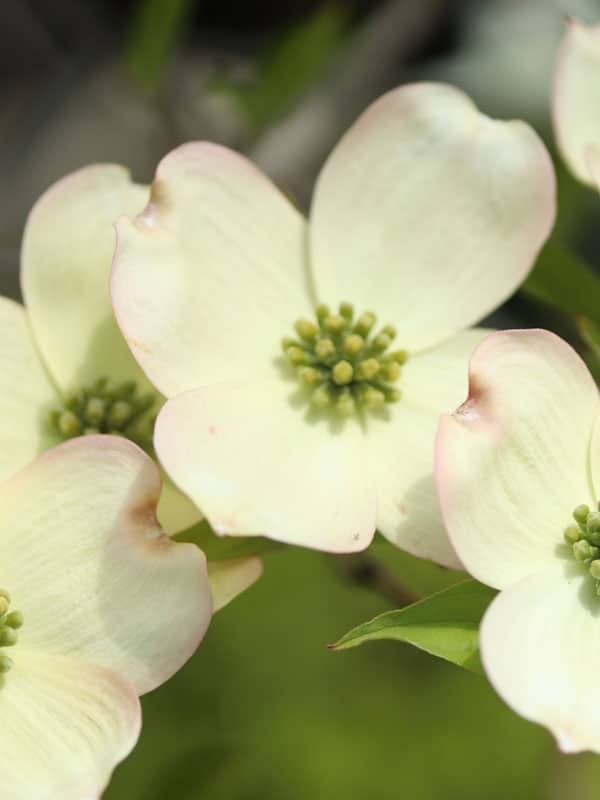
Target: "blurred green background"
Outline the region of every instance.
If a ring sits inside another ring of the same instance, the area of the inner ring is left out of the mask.
[[[3,0],[0,34],[0,173],[2,177],[2,213],[0,217],[0,292],[18,297],[19,245],[29,207],[51,182],[85,163],[111,160],[128,165],[137,181],[150,181],[158,159],[178,143],[192,139],[212,139],[246,152],[305,209],[317,171],[337,138],[362,109],[383,91],[407,80],[443,80],[463,87],[491,116],[527,118],[554,148],[548,112],[553,59],[567,14],[600,22],[600,0],[353,0],[348,2],[188,0]],[[380,542],[364,560],[282,548],[266,554],[264,579],[216,616],[199,651],[172,681],[143,700],[145,727],[135,752],[116,772],[106,800],[313,800],[413,798],[417,800],[591,800],[600,794],[600,759],[589,755],[561,757],[548,734],[509,712],[483,679],[402,644],[379,642],[346,652],[331,653],[325,647],[355,625],[394,606],[395,583],[420,597],[458,580],[461,576],[413,559]],[[599,376],[600,289],[594,273],[600,263],[600,196],[574,183],[557,160],[560,211],[557,229],[524,289],[487,323],[501,327],[544,326],[572,340]]]

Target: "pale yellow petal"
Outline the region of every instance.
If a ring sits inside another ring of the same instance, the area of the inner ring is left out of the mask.
[[[47,653],[78,656],[112,669],[129,679],[140,694],[155,688],[177,671],[196,649],[210,621],[212,608],[205,558],[195,545],[172,542],[161,530],[154,515],[160,486],[158,471],[154,463],[134,444],[118,437],[88,436],[74,439],[47,452],[0,487],[0,585],[10,591],[14,606],[24,613],[25,623],[20,633],[20,645]]]
[[[485,117],[462,92],[444,84],[408,84],[381,97],[351,127],[329,157],[318,180],[310,216],[311,267],[320,301],[336,303],[343,299],[378,314],[382,322],[396,325],[399,345],[413,351],[427,347],[476,322],[512,294],[527,275],[551,229],[555,214],[555,181],[550,156],[534,131],[521,121],[502,122]]]
[[[118,224],[118,243],[111,284],[114,307],[121,328],[136,358],[156,387],[167,396],[222,380],[241,380],[270,371],[273,359],[279,354],[280,339],[291,332],[294,320],[310,311],[305,255],[305,221],[289,202],[246,158],[219,146],[201,142],[184,145],[166,156],[158,167],[148,207],[134,222],[124,218]]]
[[[6,676],[4,686],[0,691],[0,751],[2,755],[2,800],[93,800],[100,797],[115,766],[130,753],[139,735],[141,720],[139,701],[131,684],[115,673],[97,665],[77,659],[29,651],[18,645],[13,656],[14,666]]]

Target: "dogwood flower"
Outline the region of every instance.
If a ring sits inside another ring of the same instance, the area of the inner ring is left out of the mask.
[[[202,639],[211,617],[211,601],[204,556],[194,544],[172,543],[159,526],[154,513],[160,490],[160,478],[155,464],[135,444],[118,437],[93,436],[74,439],[46,452],[0,486],[0,741],[3,800],[88,800],[99,797],[115,765],[129,753],[137,739],[141,724],[138,696],[162,684],[186,662]]]
[[[492,685],[517,713],[550,729],[563,751],[574,752],[586,749],[600,752],[600,691],[597,678],[600,668],[598,629],[600,610],[600,405],[598,390],[583,361],[563,340],[544,330],[498,332],[489,336],[476,350],[470,363],[468,400],[452,415],[442,418],[437,438],[436,477],[443,518],[454,547],[468,571],[479,580],[501,591],[484,614],[480,635],[481,660]]]
[[[480,114],[462,92],[444,85],[416,84],[395,90],[375,102],[350,129],[330,156],[317,182],[309,223],[247,159],[223,147],[194,142],[172,151],[159,165],[148,206],[138,218],[120,220],[111,288],[117,321],[145,374],[168,399],[157,420],[155,445],[162,464],[175,483],[203,510],[214,529],[223,534],[261,534],[283,541],[337,552],[365,549],[377,527],[394,543],[412,552],[451,565],[458,564],[441,527],[432,478],[433,441],[439,413],[465,395],[467,359],[484,332],[465,329],[503,301],[526,275],[551,227],[554,214],[554,178],[548,155],[535,133],[522,122],[496,122]]]
[[[122,212],[142,209],[148,196],[147,188],[132,183],[126,169],[113,165],[97,165],[82,169],[57,182],[39,199],[28,217],[23,239],[21,275],[25,306],[0,297],[0,482],[28,464],[38,454],[65,439],[88,433],[120,433],[151,452],[154,418],[162,401],[134,361],[114,320],[107,286],[115,239],[113,222]],[[262,566],[258,557],[240,561],[230,561],[209,569],[217,609],[260,577]],[[157,513],[167,532],[173,533],[200,519],[199,511],[166,479]]]
[[[560,48],[556,64],[552,109],[557,142],[563,157],[576,177],[588,184],[600,185],[600,107],[598,100],[600,93],[600,25],[587,26],[577,20],[569,20],[567,30]]]

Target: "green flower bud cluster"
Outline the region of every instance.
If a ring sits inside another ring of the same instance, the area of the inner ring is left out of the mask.
[[[595,582],[596,594],[600,596],[600,503],[597,511],[593,511],[586,505],[582,504],[576,507],[573,513],[573,519],[578,524],[567,527],[564,533],[565,542],[571,547],[574,558],[588,567],[589,571]]]
[[[9,592],[0,588],[0,648],[11,647],[17,643],[18,639],[18,631],[22,626],[24,621],[22,612],[16,610],[10,611],[11,597]],[[0,650],[0,687],[3,685],[5,673],[9,671],[13,665],[13,660]]]
[[[290,364],[296,367],[299,381],[310,390],[310,404],[319,409],[331,408],[343,417],[358,411],[380,408],[399,399],[400,391],[392,385],[400,378],[401,366],[406,360],[408,354],[402,350],[391,351],[390,346],[396,335],[394,327],[388,324],[375,332],[376,316],[371,312],[365,312],[356,319],[353,306],[342,302],[337,313],[332,313],[327,305],[319,305],[316,310],[316,323],[302,318],[295,323],[297,338],[285,337],[282,341],[282,348]]]
[[[50,424],[64,440],[83,435],[103,433],[123,436],[131,440],[148,452],[152,451],[153,430],[157,412],[151,413],[156,401],[156,395],[139,391],[134,380],[112,385],[106,378],[101,378],[88,388],[84,388],[66,398],[62,408],[54,410],[50,413]]]

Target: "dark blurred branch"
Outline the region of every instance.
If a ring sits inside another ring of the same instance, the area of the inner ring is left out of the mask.
[[[412,55],[435,28],[448,5],[448,0],[390,0],[374,13],[354,39],[325,80],[307,96],[304,102],[283,121],[267,131],[254,147],[251,157],[278,183],[286,188],[302,203],[306,203],[317,172],[328,153],[346,127],[381,90],[389,87],[390,76],[394,69]]]
[[[394,608],[400,608],[411,604],[421,598],[400,583],[395,578],[378,559],[367,553],[361,553],[344,556],[338,556],[333,559],[334,568],[342,577],[360,587],[376,592],[390,602]]]

